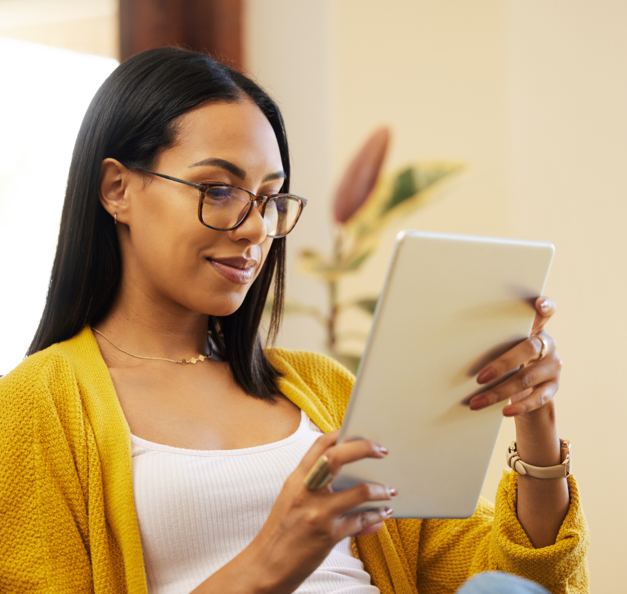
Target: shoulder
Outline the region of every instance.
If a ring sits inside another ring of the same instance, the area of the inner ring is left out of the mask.
[[[330,357],[314,352],[280,349],[266,349],[266,356],[282,375],[280,385],[282,392],[300,408],[304,410],[321,429],[328,431],[338,428],[341,424],[354,382],[355,378],[347,369]]]
[[[266,353],[271,362],[283,373],[285,377],[293,379],[297,377],[311,385],[322,389],[329,388],[345,388],[352,389],[356,377],[347,369],[331,357],[316,352],[275,348],[267,350]]]
[[[0,394],[3,400],[12,395],[24,394],[35,391],[42,391],[46,385],[53,383],[58,376],[68,375],[69,367],[68,362],[61,352],[53,345],[26,358],[16,367],[6,375],[0,379]]]
[[[84,371],[82,367],[86,367],[88,372],[101,359],[97,345],[90,328],[87,326],[78,333],[69,339],[54,344],[26,358],[15,368],[0,380],[0,393],[19,387],[26,389],[45,383],[58,386],[59,382],[64,383],[75,383],[78,376]]]
[[[0,402],[5,413],[2,424],[5,431],[29,421],[41,420],[45,417],[58,423],[63,421],[66,416],[73,417],[82,407],[81,398],[73,362],[67,351],[66,345],[76,339],[74,339],[53,345],[28,357],[4,377],[0,378]]]

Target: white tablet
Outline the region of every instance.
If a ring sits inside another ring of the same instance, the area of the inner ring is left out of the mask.
[[[547,243],[412,231],[402,231],[399,236],[340,435],[340,441],[366,436],[387,447],[390,453],[385,459],[368,459],[347,465],[331,484],[337,491],[365,481],[395,486],[400,492],[393,500],[362,506],[392,505],[395,517],[430,518],[465,518],[474,514],[499,431],[505,402],[474,412],[466,405],[471,396],[486,389],[476,384],[476,375],[486,364],[528,336],[535,316],[534,301],[542,293],[555,249]]]

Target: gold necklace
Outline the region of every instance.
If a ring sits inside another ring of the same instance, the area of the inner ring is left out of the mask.
[[[120,351],[135,358],[149,360],[156,360],[169,362],[177,364],[195,364],[200,361],[201,362],[213,358],[213,348],[211,340],[209,338],[209,354],[205,355],[199,354],[198,358],[194,357],[189,360],[183,359],[179,360],[165,359],[167,358],[149,357],[141,356],[128,352],[117,345],[109,338],[97,329],[93,328],[93,331],[104,337],[107,341]]]

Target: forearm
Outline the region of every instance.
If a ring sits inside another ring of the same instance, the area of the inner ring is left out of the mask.
[[[518,479],[518,489],[517,512],[519,521],[534,546],[540,548],[554,544],[558,533],[569,507],[569,494],[567,480],[563,478],[553,479],[539,479],[519,474]],[[560,464],[561,458],[559,437],[555,420],[555,402],[551,401],[540,409],[516,417],[516,429],[517,449],[521,459],[528,464],[543,467]]]

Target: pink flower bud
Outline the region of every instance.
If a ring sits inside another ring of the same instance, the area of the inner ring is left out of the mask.
[[[336,221],[343,224],[347,222],[359,209],[366,201],[373,189],[378,179],[387,151],[390,139],[390,130],[386,127],[378,129],[370,136],[350,163],[340,182],[334,198],[334,216]]]

